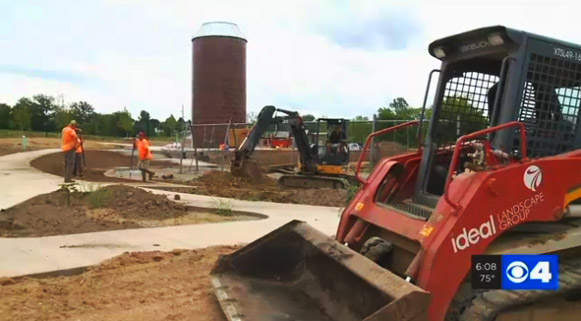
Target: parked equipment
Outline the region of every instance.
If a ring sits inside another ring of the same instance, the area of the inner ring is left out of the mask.
[[[220,303],[231,321],[242,315],[244,320],[507,320],[507,314],[527,316],[526,320],[539,320],[532,311],[539,306],[557,306],[550,319],[559,320],[558,310],[577,308],[581,285],[581,128],[580,119],[581,89],[581,46],[499,26],[470,31],[435,41],[429,47],[430,54],[442,61],[439,77],[431,119],[425,141],[417,152],[382,159],[366,179],[356,173],[363,186],[342,213],[335,240],[325,237],[302,223],[292,222],[222,259],[212,275]],[[555,253],[560,255],[560,289],[556,291],[537,291],[471,290],[469,273],[472,254]],[[368,149],[371,138],[410,126],[422,126],[419,120],[375,132],[367,139],[364,150]]]
[[[310,142],[302,119],[297,112],[285,110],[271,106],[265,106],[258,115],[256,123],[249,134],[241,144],[239,149],[235,153],[231,163],[231,174],[239,176],[246,176],[255,179],[261,175],[261,170],[251,156],[261,137],[271,124],[288,123],[299,154],[299,167],[278,178],[281,184],[288,187],[311,188],[347,188],[350,178],[354,177],[348,174],[349,154],[347,140],[348,120],[327,118],[317,120],[317,127],[314,142]],[[318,134],[323,127],[334,129],[342,134],[334,134],[345,139],[338,139],[339,143],[333,144],[325,138],[325,144],[321,146],[322,137]],[[276,111],[285,115],[283,116],[274,116]]]

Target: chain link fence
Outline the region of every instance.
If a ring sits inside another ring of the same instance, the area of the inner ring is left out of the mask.
[[[217,124],[193,124],[187,133],[182,133],[182,150],[179,157],[183,159],[192,159],[190,167],[194,164],[195,158],[196,169],[199,160],[221,165],[222,169],[229,163],[232,154],[221,149],[221,145],[224,144],[231,148],[239,147],[253,127],[253,123],[221,123]],[[264,165],[297,164],[299,156],[293,141],[289,123],[270,124],[256,147],[256,151],[253,156]],[[362,157],[365,162],[369,161],[373,164],[382,158],[418,149],[418,127],[413,126],[400,129],[376,138],[370,148]],[[411,120],[353,120],[349,122],[347,131],[350,153],[350,161],[355,162],[360,159],[363,147],[368,136],[375,131],[405,123]],[[304,122],[306,132],[311,144],[315,143],[318,128],[319,145],[325,145],[329,129],[326,122]],[[421,129],[423,135],[427,132],[427,120]]]
[[[225,143],[230,147],[240,146],[243,140],[253,127],[253,123],[222,123],[220,124],[195,124],[191,126],[191,132],[186,139],[186,146],[206,150],[219,149],[221,144]],[[363,146],[368,135],[375,131],[405,123],[411,120],[364,120],[362,121],[349,121],[347,133],[349,142]],[[271,124],[262,136],[262,138],[257,147],[271,148],[282,147],[292,148],[292,136],[289,124],[284,123],[280,124]],[[418,145],[418,127],[407,127],[377,138],[377,142],[391,142],[396,143],[406,150],[412,149],[416,149]],[[317,121],[305,122],[304,123],[307,134],[313,144],[316,136],[317,126]],[[328,133],[327,125],[324,121],[319,124],[319,139],[324,140]],[[422,127],[422,131],[425,135],[427,128],[427,120]],[[324,141],[320,141],[319,144],[324,144]]]

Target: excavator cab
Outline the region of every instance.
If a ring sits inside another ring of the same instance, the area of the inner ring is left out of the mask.
[[[318,118],[317,122],[314,143],[314,147],[317,152],[317,162],[320,172],[327,173],[346,173],[345,167],[349,164],[348,134],[349,125],[349,121],[345,119],[336,118]]]
[[[498,320],[505,313],[552,302],[581,295],[581,261],[578,254],[581,247],[581,124],[581,46],[501,26],[473,30],[437,40],[430,44],[429,53],[441,62],[441,68],[430,73],[421,119],[371,133],[366,142],[355,173],[362,187],[344,209],[334,238],[325,237],[303,223],[291,222],[221,260],[213,275],[219,300],[231,320],[289,320]],[[473,255],[492,254],[560,254],[559,291],[541,291],[471,290],[470,269]],[[412,126],[418,127],[420,145],[416,151],[381,159],[366,178],[361,175],[361,164],[375,137]],[[431,79],[438,75],[428,128],[423,122]],[[520,317],[528,320],[533,313]]]

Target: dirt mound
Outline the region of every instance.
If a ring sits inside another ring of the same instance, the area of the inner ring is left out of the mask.
[[[118,211],[124,218],[150,218],[159,219],[170,218],[182,215],[187,211],[187,207],[181,204],[172,201],[163,195],[159,195],[136,188],[120,185],[114,185],[105,187],[95,191],[92,195],[88,195],[89,207],[107,208]]]
[[[198,194],[225,197],[255,201],[266,201],[284,203],[342,207],[346,205],[347,197],[347,191],[339,189],[292,189],[281,187],[276,179],[266,176],[259,182],[253,181],[245,178],[232,176],[229,172],[212,171],[188,183],[196,187],[191,192]]]
[[[105,171],[115,167],[131,167],[131,157],[112,151],[88,150],[85,153],[85,157],[87,168],[85,175],[87,180],[99,182],[123,182],[128,180],[120,178],[108,177],[103,175]],[[33,160],[30,164],[33,167],[44,172],[60,176],[64,174],[64,157],[62,153],[54,153],[45,155]],[[179,165],[164,161],[152,161],[150,166],[155,166],[170,167]],[[138,161],[134,159],[133,164],[135,167]]]
[[[211,171],[193,181],[195,182],[199,182],[210,188],[228,186],[230,187],[247,189],[250,188],[260,190],[279,190],[280,188],[276,179],[266,176],[261,181],[257,182],[244,177],[233,176],[229,172]]]
[[[75,192],[71,193],[61,190],[37,196],[18,205],[0,212],[0,237],[14,237],[43,236],[67,234],[146,227],[163,226],[252,219],[257,218],[242,213],[230,212],[225,214],[213,209],[209,210],[193,209],[174,202],[163,196],[144,191],[140,189],[121,185],[104,187],[96,191],[88,193]]]
[[[79,275],[67,277],[7,279],[0,279],[0,320],[12,321],[29,320],[82,320],[86,321],[109,320],[163,320],[222,321],[226,320],[213,293],[209,276],[209,272],[219,255],[232,253],[238,247],[212,247],[199,250],[175,250],[171,252],[146,252],[126,253],[98,265]]]

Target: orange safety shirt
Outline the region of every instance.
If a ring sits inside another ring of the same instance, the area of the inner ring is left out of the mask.
[[[77,135],[74,129],[69,126],[68,126],[63,129],[62,134],[62,150],[66,152],[77,147],[78,139]]]
[[[145,139],[139,140],[137,142],[137,147],[139,151],[139,155],[141,160],[148,160],[153,158],[152,152],[151,152],[150,148],[150,144],[148,140],[144,138]]]

